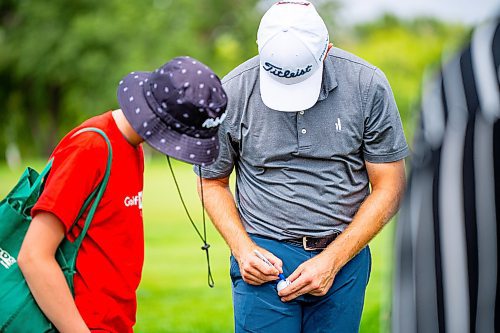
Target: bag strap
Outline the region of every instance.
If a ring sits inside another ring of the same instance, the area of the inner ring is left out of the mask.
[[[39,188],[41,185],[43,179],[44,179],[51,169],[53,162],[53,158],[51,158],[47,163],[43,170],[42,170],[37,178],[31,187],[31,190],[35,190]]]
[[[63,246],[69,246],[72,250],[67,259],[71,270],[74,270],[77,254],[90,225],[108,183],[112,164],[112,148],[108,137],[101,129],[91,127],[81,129],[73,134],[71,138],[85,132],[94,132],[102,136],[106,143],[108,148],[108,152],[106,168],[103,178],[99,184],[87,198],[84,203],[73,225],[70,229],[75,225],[90,205],[92,203],[86,218],[84,226],[78,237],[71,243],[65,239],[65,244],[71,244],[71,246],[65,245]]]
[[[29,190],[29,194],[24,198],[23,203],[22,213],[25,217],[29,217],[32,208],[37,201],[41,192],[42,183],[50,171],[52,167],[53,161],[52,157],[47,163],[43,170],[39,174],[34,170],[28,167],[27,171],[28,171],[27,177],[29,178],[29,183],[34,182],[30,186]],[[35,179],[31,180],[30,174],[37,177]]]

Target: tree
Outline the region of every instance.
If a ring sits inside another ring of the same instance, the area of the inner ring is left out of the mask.
[[[357,26],[349,36],[343,36],[339,44],[344,48],[351,51],[367,60],[384,71],[390,82],[400,111],[407,138],[412,138],[415,119],[413,115],[420,96],[422,78],[426,70],[438,63],[443,54],[443,48],[453,50],[460,46],[466,35],[467,28],[461,25],[445,23],[429,18],[418,18],[411,20],[403,20],[391,15],[386,15],[375,21]]]
[[[152,70],[173,57],[180,55],[191,55],[211,66],[221,77],[241,62],[257,54],[256,35],[261,15],[275,0],[215,0],[205,1],[183,0],[106,0],[43,1],[35,0],[3,0],[0,4],[0,125],[0,152],[4,152],[8,144],[18,143],[24,155],[48,154],[62,135],[85,118],[118,107],[116,100],[116,85],[122,77],[132,70]],[[451,39],[455,40],[465,31],[462,27],[425,19],[403,21],[391,16],[358,27],[341,35],[337,34],[336,15],[339,6],[337,0],[316,0],[315,4],[327,24],[336,44],[365,58],[384,70],[392,84],[405,124],[409,123],[411,106],[416,101],[419,91],[419,84],[425,65],[439,58],[444,43]]]
[[[68,129],[89,116],[101,113],[106,110],[118,107],[116,100],[116,87],[119,80],[131,70],[152,70],[177,55],[190,55],[200,59],[222,75],[257,50],[253,42],[258,23],[257,0],[221,0],[205,1],[177,0],[119,1],[76,0],[69,2],[61,0],[46,1],[28,0],[19,1],[5,0],[0,4],[0,108],[0,151],[4,151],[8,142],[19,142],[24,154],[49,153],[55,144]]]

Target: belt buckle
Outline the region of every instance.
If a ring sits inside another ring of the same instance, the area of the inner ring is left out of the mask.
[[[306,251],[310,251],[321,250],[325,248],[321,248],[309,246],[308,241],[308,239],[312,239],[312,237],[305,236],[302,239],[303,247]]]
[[[314,237],[306,236],[302,237],[302,244],[304,249],[308,251],[320,250],[324,250],[331,242],[333,242],[340,233],[339,231],[335,231],[335,233],[331,235],[323,237]],[[307,241],[309,240],[310,242]]]

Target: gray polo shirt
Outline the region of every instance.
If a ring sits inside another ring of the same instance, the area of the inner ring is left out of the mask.
[[[333,47],[325,61],[321,92],[317,103],[309,109],[298,112],[280,112],[266,107],[260,98],[259,77],[259,60],[257,56],[242,64],[228,74],[222,81],[228,96],[227,117],[219,129],[220,155],[214,164],[202,168],[202,177],[211,179],[227,177],[236,169],[236,201],[241,219],[247,232],[277,239],[295,238],[307,235],[322,236],[330,234],[335,230],[343,230],[350,222],[369,192],[369,183],[364,161],[375,163],[393,162],[405,158],[408,154],[408,147],[405,139],[399,114],[389,83],[382,71],[363,60],[342,50]]]

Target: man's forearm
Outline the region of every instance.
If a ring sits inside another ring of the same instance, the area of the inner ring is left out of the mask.
[[[324,252],[331,254],[334,261],[335,271],[339,270],[374,238],[380,231],[390,218],[387,217],[387,210],[391,210],[394,203],[387,200],[389,198],[383,193],[372,192],[363,203],[349,226],[344,231]]]
[[[238,257],[239,253],[252,247],[253,243],[246,232],[243,226],[232,194],[229,187],[228,178],[223,179],[203,179],[203,191],[205,208],[213,223],[228,245],[235,256]],[[201,197],[200,183],[198,179],[198,192]]]
[[[361,206],[350,225],[324,251],[298,266],[294,272],[287,278],[292,282],[290,286],[280,291],[279,294],[283,301],[290,301],[303,294],[310,294],[316,296],[324,296],[328,292],[332,285],[337,274],[343,266],[361,250],[381,229],[396,209],[399,195],[396,191],[377,188],[369,195]]]
[[[282,261],[267,250],[259,247],[252,241],[243,226],[233,197],[229,187],[229,178],[221,179],[203,179],[203,192],[205,207],[213,223],[228,244],[234,256],[238,262],[241,275],[244,281],[253,285],[260,285],[263,283],[276,280],[279,273],[282,273]],[[262,254],[272,263],[272,266],[267,265],[256,253],[254,250],[258,250]],[[198,186],[199,193],[201,194],[200,186]]]
[[[400,161],[391,166],[390,164],[384,166],[387,174],[382,176],[376,172],[372,172],[371,179],[375,178],[372,184],[372,191],[361,205],[358,211],[349,225],[343,232],[324,252],[334,260],[334,265],[335,271],[339,270],[362,249],[380,232],[383,227],[394,215],[397,211],[404,192],[405,185],[404,162]]]

